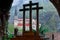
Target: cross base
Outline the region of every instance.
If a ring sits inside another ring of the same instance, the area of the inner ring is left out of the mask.
[[[43,38],[42,38],[38,35],[34,35],[34,33],[28,32],[29,33],[25,32],[23,36],[15,36],[17,37],[10,39],[13,40],[43,40]]]
[[[26,32],[23,32],[23,36],[32,36],[30,35],[34,36],[34,33],[30,31],[31,32],[28,31],[29,32],[24,31]]]

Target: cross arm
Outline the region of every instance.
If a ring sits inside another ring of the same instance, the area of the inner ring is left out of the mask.
[[[25,11],[23,10],[27,11],[31,9],[28,8],[24,8],[26,9],[21,9],[18,11]],[[38,8],[35,7],[33,8],[32,9],[32,10],[36,10]],[[39,7],[38,9],[43,9],[43,7]]]

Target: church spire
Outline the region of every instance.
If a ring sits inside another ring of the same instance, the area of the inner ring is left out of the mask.
[[[15,20],[18,20],[17,12],[17,8],[15,8],[14,17]]]
[[[17,16],[17,9],[15,9],[15,16]]]

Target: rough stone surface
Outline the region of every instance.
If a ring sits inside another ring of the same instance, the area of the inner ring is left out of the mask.
[[[54,40],[60,40],[60,33],[53,33],[54,35]],[[52,33],[47,33],[46,36],[49,37],[50,40],[52,40]]]

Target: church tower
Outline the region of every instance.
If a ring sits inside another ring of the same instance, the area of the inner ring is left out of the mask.
[[[17,9],[15,8],[14,20],[14,28],[18,27],[17,26],[18,20],[17,12]]]

